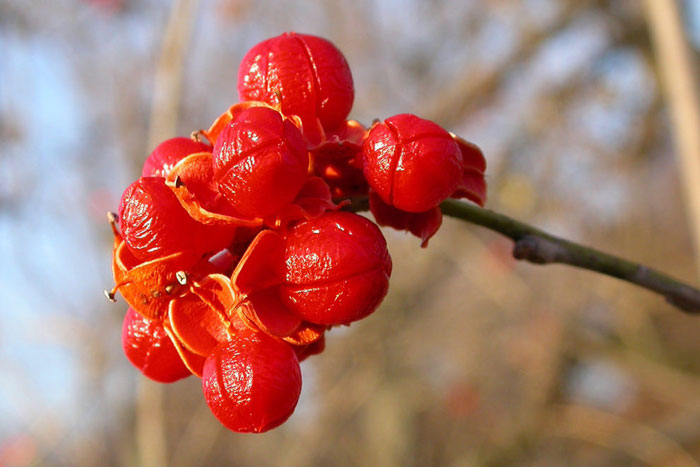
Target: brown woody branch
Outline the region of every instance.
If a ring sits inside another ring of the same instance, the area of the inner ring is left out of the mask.
[[[700,290],[647,266],[629,261],[565,239],[554,236],[532,226],[487,209],[468,203],[448,199],[441,204],[442,214],[481,226],[506,236],[514,241],[513,256],[519,260],[523,260],[536,264],[547,264],[560,263],[597,272],[629,282],[664,296],[668,303],[687,313],[700,314]],[[368,210],[368,201],[364,199],[354,199],[350,208],[354,211]]]

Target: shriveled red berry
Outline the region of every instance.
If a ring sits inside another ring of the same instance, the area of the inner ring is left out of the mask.
[[[350,112],[354,97],[354,88],[352,76],[348,63],[342,53],[330,42],[325,39],[310,35],[288,32],[255,45],[244,57],[239,69],[238,82],[240,100],[254,100],[266,102],[273,105],[281,105],[281,111],[286,114],[293,114],[301,117],[305,128],[315,124],[317,117],[326,131],[333,130],[341,124]]]
[[[293,201],[306,180],[308,169],[308,153],[300,132],[292,123],[282,117],[278,112],[266,107],[253,107],[243,112],[227,127],[219,135],[214,149],[213,164],[214,178],[218,184],[219,191],[241,216],[255,218],[260,218],[274,214]]]
[[[159,177],[142,177],[128,187],[122,195],[119,211],[120,223],[124,239],[129,248],[136,257],[142,260],[154,259],[181,251],[194,249],[195,245],[195,239],[197,224],[190,218],[173,193],[165,184],[164,179]]]
[[[436,206],[452,194],[462,182],[462,155],[459,147],[448,132],[435,123],[410,114],[399,114],[373,126],[370,130],[368,136],[363,145],[363,170],[370,187],[389,205],[408,212],[424,212]]]
[[[169,172],[179,161],[192,154],[212,151],[212,146],[183,137],[177,137],[166,140],[159,144],[147,158],[144,163],[142,174],[143,177],[166,177]]]
[[[365,218],[349,212],[327,212],[322,217],[299,223],[288,232],[285,243],[285,257],[286,277],[280,293],[287,307],[309,322],[328,325],[347,324],[362,318],[373,312],[387,293],[392,264],[384,237],[376,225]]]
[[[282,424],[293,412],[301,392],[301,374],[298,360],[294,350],[289,344],[260,332],[249,330],[240,330],[230,341],[219,344],[205,361],[202,378],[203,391],[207,404],[217,419],[229,429],[239,432],[264,432]]]
[[[146,376],[158,382],[170,383],[188,376],[192,374],[183,363],[178,353],[160,322],[155,320],[150,320],[143,317],[130,307],[124,317],[122,332],[122,344],[126,358]]]

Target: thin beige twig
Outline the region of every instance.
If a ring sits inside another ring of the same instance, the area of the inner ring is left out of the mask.
[[[651,33],[661,84],[666,95],[678,154],[678,169],[684,193],[688,220],[693,238],[698,276],[700,278],[700,98],[698,94],[698,82],[692,64],[691,53],[686,40],[677,1],[673,0],[645,0],[645,10]]]
[[[176,131],[182,88],[183,67],[193,25],[200,0],[179,0],[173,3],[165,29],[158,63],[155,75],[151,113],[149,125],[148,150],[152,150],[161,140],[174,136]],[[136,417],[137,444],[139,463],[143,466],[168,466],[167,446],[163,408],[163,390],[158,384],[144,380],[139,387],[138,401]]]

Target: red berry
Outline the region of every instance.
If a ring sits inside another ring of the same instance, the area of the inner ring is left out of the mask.
[[[300,132],[292,123],[282,117],[278,112],[266,107],[253,107],[243,112],[219,135],[214,150],[213,164],[214,176],[220,192],[239,214],[246,217],[259,218],[274,214],[293,201],[305,182],[308,171],[308,153]]]
[[[448,132],[433,122],[408,114],[399,114],[373,126],[363,146],[363,166],[365,176],[370,186],[381,198],[384,202],[401,210],[411,212],[424,212],[436,206],[452,194],[458,187],[462,179],[462,155],[459,147]]]
[[[232,337],[232,341],[221,343],[205,361],[202,378],[203,391],[207,404],[217,419],[229,429],[239,432],[263,432],[282,424],[293,412],[301,392],[301,374],[298,360],[294,350],[289,344],[262,333],[245,329],[240,331]]]
[[[286,279],[281,288],[281,296],[287,306],[305,320],[313,323],[330,325],[347,324],[362,318],[373,312],[383,299],[387,292],[392,263],[387,249],[386,242],[378,227],[364,217],[349,212],[328,212],[319,218],[303,222],[292,228],[286,236],[285,255]]]
[[[166,383],[173,382],[192,374],[183,363],[178,353],[160,322],[144,318],[130,307],[124,319],[122,331],[122,344],[126,358],[146,376],[156,381]]]
[[[179,161],[192,154],[203,152],[212,152],[212,147],[206,144],[182,137],[177,137],[166,140],[159,144],[147,158],[144,163],[142,174],[143,177],[166,177],[169,172]]]
[[[315,124],[315,118],[319,119],[325,130],[333,130],[341,124],[350,112],[354,97],[354,88],[352,76],[349,66],[343,55],[331,42],[319,37],[291,32],[264,41],[256,45],[245,55],[239,68],[238,85],[240,99],[262,101],[274,105],[281,105],[281,111],[287,115],[294,114],[300,116],[306,128]]]
[[[190,218],[170,188],[166,186],[163,178],[157,177],[142,177],[128,187],[122,195],[119,211],[119,215],[122,232],[125,241],[129,248],[136,257],[144,261],[154,259],[182,251],[191,250],[195,247],[195,238],[197,226],[196,222]]]
[[[160,177],[142,177],[127,188],[122,196],[119,209],[123,237],[130,251],[140,260],[149,261],[179,252],[183,253],[185,258],[196,259],[206,253],[217,253],[231,242],[236,232],[228,226],[206,225],[198,222],[190,217],[170,188],[165,185],[165,179]]]

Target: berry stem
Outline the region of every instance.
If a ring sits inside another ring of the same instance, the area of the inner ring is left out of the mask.
[[[687,313],[700,314],[700,290],[647,266],[626,260],[574,242],[552,235],[537,228],[504,215],[472,204],[453,200],[446,200],[440,206],[444,215],[460,219],[473,224],[479,225],[509,238],[514,242],[513,255],[516,259],[542,265],[555,263],[566,264],[576,267],[593,271],[629,282],[664,296],[668,303]],[[370,207],[366,197],[353,199],[349,209],[355,211],[366,211]]]

